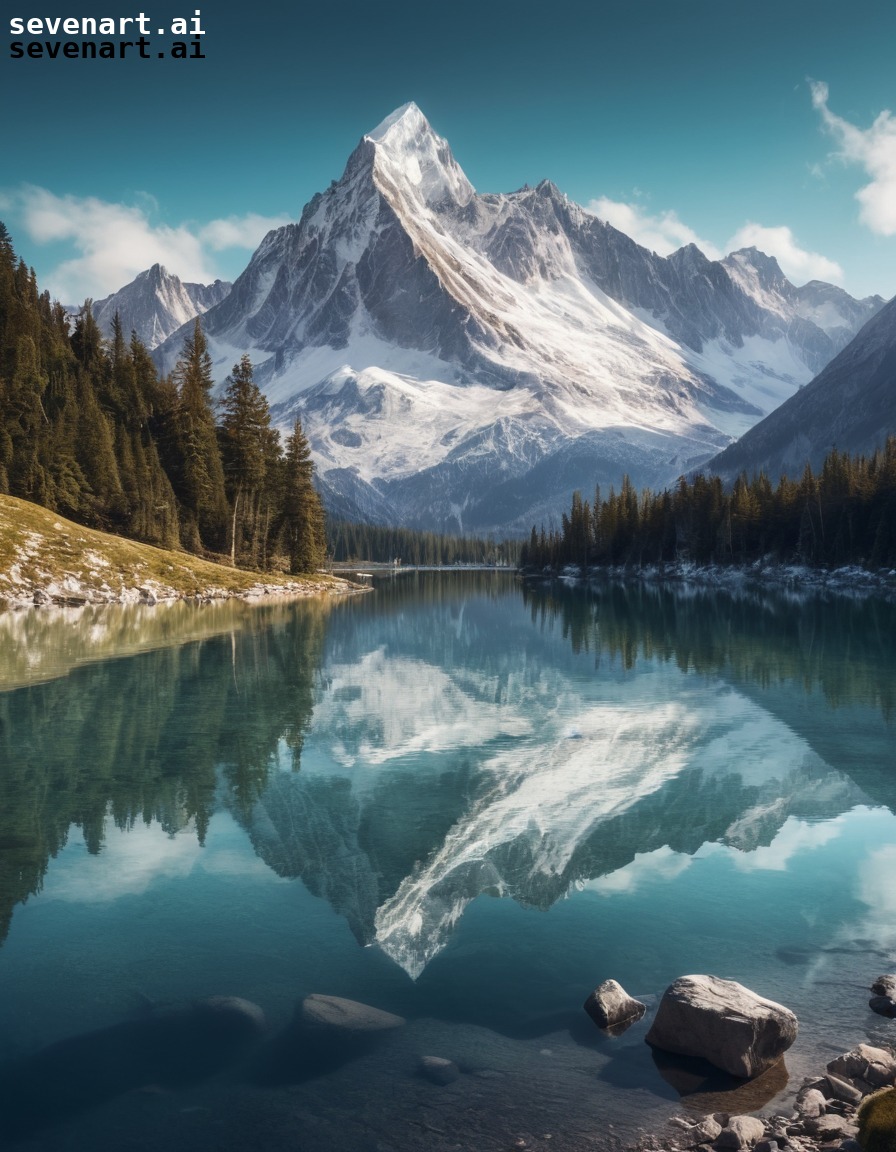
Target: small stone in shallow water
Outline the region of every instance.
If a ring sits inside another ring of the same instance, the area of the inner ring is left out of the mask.
[[[641,1002],[628,995],[617,981],[610,979],[600,984],[588,997],[582,1007],[600,1028],[613,1028],[624,1023],[635,1022],[643,1016],[647,1007]]]
[[[885,1017],[896,1018],[896,1000],[884,995],[875,995],[869,1001],[869,1007],[875,1012]]]
[[[891,974],[878,977],[871,986],[871,992],[896,1000],[896,975]]]
[[[420,1060],[420,1072],[431,1082],[440,1085],[447,1085],[459,1079],[460,1072],[456,1064],[448,1059],[436,1056],[422,1056]]]

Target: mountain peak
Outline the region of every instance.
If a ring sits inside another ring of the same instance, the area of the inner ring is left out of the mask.
[[[779,287],[785,282],[786,278],[775,257],[770,256],[753,246],[750,246],[731,252],[723,263],[735,263],[743,269],[750,268],[755,272],[760,284],[767,288]]]
[[[405,189],[412,187],[424,203],[432,207],[447,201],[460,205],[466,205],[474,194],[475,190],[453,157],[448,142],[436,134],[425,116],[414,102],[408,102],[386,117],[365,139],[375,145],[375,169],[389,183]]]
[[[433,132],[426,118],[417,105],[412,101],[401,106],[389,115],[375,128],[371,132],[367,133],[367,137],[378,143],[385,142],[387,137],[412,135],[417,136],[427,131]]]

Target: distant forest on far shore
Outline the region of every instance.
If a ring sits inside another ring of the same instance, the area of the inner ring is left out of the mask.
[[[822,568],[856,564],[875,569],[896,567],[896,436],[888,436],[884,446],[869,457],[830,451],[817,476],[807,463],[798,482],[783,475],[774,487],[765,474],[739,477],[728,492],[719,477],[696,476],[693,480],[681,479],[672,491],[638,493],[626,476],[618,493],[612,487],[605,498],[598,487],[591,504],[576,492],[558,530],[533,529],[522,551],[521,567],[539,570],[567,566],[659,565],[684,561],[704,565],[745,565],[764,558]]]

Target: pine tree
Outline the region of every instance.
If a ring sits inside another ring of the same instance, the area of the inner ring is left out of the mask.
[[[309,446],[300,422],[297,418],[293,431],[286,441],[282,503],[283,531],[292,574],[308,573],[317,570],[326,560],[325,516],[320,498],[313,485],[313,465]]]
[[[242,537],[248,532],[252,552],[255,559],[259,519],[264,515],[260,499],[267,476],[270,452],[272,446],[269,408],[265,398],[254,381],[252,365],[248,354],[244,354],[228,379],[222,403],[223,418],[219,428],[219,439],[227,493],[231,506],[231,563],[235,564]]]
[[[174,381],[177,391],[177,402],[174,414],[174,431],[177,450],[176,475],[171,479],[183,510],[182,523],[183,542],[188,549],[196,551],[204,546],[216,550],[223,548],[226,537],[228,513],[223,470],[217,438],[211,395],[213,384],[211,359],[198,317],[192,335],[186,339],[182,356],[175,366]]]

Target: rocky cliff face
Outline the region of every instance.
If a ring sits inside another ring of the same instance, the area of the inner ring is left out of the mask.
[[[819,375],[707,465],[706,469],[732,481],[740,472],[764,471],[773,479],[784,473],[797,478],[808,461],[816,472],[831,449],[869,455],[883,445],[886,435],[896,433],[896,298],[885,305]]]

